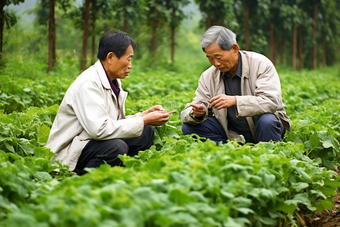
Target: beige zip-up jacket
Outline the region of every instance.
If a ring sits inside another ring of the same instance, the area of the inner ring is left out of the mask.
[[[70,171],[75,169],[78,159],[83,149],[89,140],[105,140],[117,138],[122,138],[124,139],[137,137],[142,134],[144,127],[144,121],[140,112],[135,115],[125,116],[125,101],[127,97],[127,93],[121,89],[118,100],[111,88],[104,69],[99,59],[94,65],[90,67],[80,75],[77,78],[68,89],[64,97],[52,126],[46,146],[52,150],[55,154],[51,161],[60,160],[61,163],[68,165]],[[122,83],[117,78],[120,88]]]
[[[257,142],[254,123],[258,116],[267,113],[274,113],[282,123],[286,130],[290,130],[290,121],[284,109],[284,104],[282,103],[281,88],[279,77],[275,68],[271,61],[263,55],[257,53],[246,51],[240,51],[242,59],[242,71],[241,88],[242,96],[236,96],[237,106],[237,117],[246,117],[253,136]],[[183,123],[194,124],[198,124],[207,119],[208,115],[209,100],[214,97],[221,94],[225,94],[225,87],[221,72],[216,67],[212,66],[204,72],[203,72],[199,80],[199,84],[194,97],[193,103],[203,104],[206,112],[202,120],[195,118],[189,102],[181,112],[181,119]],[[235,132],[228,130],[227,111],[227,107],[219,110],[213,108],[214,115],[220,123],[226,132],[228,140],[236,140],[241,143],[243,142],[242,138]]]

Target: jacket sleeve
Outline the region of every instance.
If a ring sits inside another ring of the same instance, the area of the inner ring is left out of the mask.
[[[245,94],[241,96],[236,96],[237,104],[237,117],[244,117],[257,116],[266,113],[275,113],[278,109],[283,108],[282,104],[281,91],[281,87],[279,77],[273,64],[267,59],[263,59],[258,61],[253,61],[249,63],[249,69],[250,73],[249,78],[249,83],[253,94]]]
[[[206,120],[208,116],[209,99],[210,100],[211,99],[211,95],[208,86],[207,88],[207,83],[205,82],[207,75],[202,74],[199,80],[198,88],[196,89],[195,96],[192,103],[200,104],[205,108],[205,112],[206,112],[203,118],[196,118],[193,113],[191,105],[190,106],[191,103],[187,103],[185,107],[181,112],[181,120],[183,123],[194,124],[198,124]]]
[[[92,139],[99,140],[104,140],[117,138],[121,138],[123,139],[137,137],[141,135],[143,131],[144,127],[144,122],[142,117],[136,117],[124,119],[112,119],[106,108],[107,102],[105,99],[105,94],[101,84],[98,84],[94,81],[88,80],[81,84],[78,91],[75,96],[73,102],[74,110],[80,123],[86,132],[90,135]]]
[[[137,113],[132,115],[129,115],[125,116],[126,119],[131,118],[142,117],[142,113],[140,112]]]

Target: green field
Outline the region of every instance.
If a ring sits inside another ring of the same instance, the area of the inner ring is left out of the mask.
[[[22,56],[8,56],[6,67],[0,70],[0,226],[20,227],[75,226],[88,227],[99,226],[184,226],[285,226],[289,223],[298,227],[297,219],[300,213],[311,215],[317,210],[331,209],[333,202],[332,198],[340,185],[339,177],[334,171],[340,161],[340,69],[335,66],[312,71],[293,71],[287,68],[278,67],[286,110],[292,122],[292,130],[286,134],[283,142],[239,145],[234,142],[219,146],[209,141],[203,143],[181,134],[180,113],[185,104],[192,101],[200,73],[210,65],[202,52],[196,58],[177,66],[175,71],[160,67],[151,70],[141,67],[136,60],[131,73],[123,82],[124,89],[129,92],[125,113],[132,114],[160,103],[167,111],[177,110],[166,124],[155,128],[155,145],[135,157],[121,157],[126,167],[111,167],[104,165],[80,177],[68,172],[65,166],[53,167],[49,161],[53,154],[44,146],[64,93],[79,73],[78,65],[71,61],[60,62],[54,73],[45,73],[46,65]],[[182,53],[182,59],[193,58]],[[55,168],[59,168],[59,173],[51,174]]]

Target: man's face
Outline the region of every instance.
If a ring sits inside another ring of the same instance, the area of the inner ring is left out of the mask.
[[[111,62],[107,71],[109,71],[108,72],[110,79],[124,79],[130,72],[131,67],[132,69],[132,65],[131,60],[134,54],[134,52],[132,46],[130,45],[127,49],[125,54],[118,59],[114,53],[110,58],[110,60]]]
[[[221,49],[219,45],[216,43],[214,43],[205,48],[205,52],[209,62],[222,72],[229,72],[233,75],[235,74],[238,64],[238,51],[239,49],[237,45],[233,45],[231,49],[229,50],[225,50]]]

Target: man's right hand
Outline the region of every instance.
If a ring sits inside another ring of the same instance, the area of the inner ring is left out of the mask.
[[[195,117],[199,117],[203,116],[206,112],[203,106],[199,104],[191,103],[192,109],[195,116]]]
[[[162,125],[168,121],[169,119],[169,115],[165,110],[163,111],[157,111],[151,112],[143,116],[144,124],[144,125],[148,125],[157,126]]]

